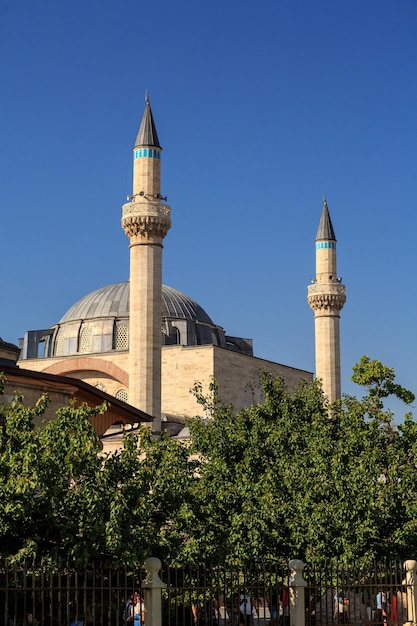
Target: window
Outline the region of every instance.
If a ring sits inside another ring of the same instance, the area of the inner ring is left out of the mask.
[[[178,328],[174,327],[172,327],[169,332],[169,336],[163,330],[163,336],[162,345],[179,345],[180,343],[180,332]]]
[[[128,393],[126,389],[121,389],[115,394],[116,399],[120,400],[124,402],[128,402]]]
[[[172,343],[175,345],[179,345],[180,343],[180,332],[178,328],[176,327],[172,327],[172,332],[171,330],[170,336],[172,339]]]
[[[83,328],[81,333],[80,340],[79,352],[84,353],[86,353],[91,352],[92,342],[92,328],[90,327],[86,327],[84,328]]]
[[[126,325],[121,324],[116,327],[115,346],[115,350],[128,350],[128,329]]]

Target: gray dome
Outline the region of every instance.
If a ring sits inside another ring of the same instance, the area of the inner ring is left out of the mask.
[[[59,325],[72,321],[111,317],[120,318],[129,318],[129,282],[125,281],[100,288],[83,297],[70,308],[61,319]],[[172,319],[182,319],[200,322],[214,326],[213,322],[201,306],[184,294],[170,287],[163,285],[162,290],[163,308],[161,317]]]
[[[129,350],[129,282],[125,281],[100,288],[83,297],[68,310],[58,323],[48,329],[26,332],[20,359],[38,358],[40,343],[44,342],[42,357],[65,357],[80,354],[99,354]],[[253,352],[251,340],[226,336],[223,328],[215,324],[200,305],[184,294],[170,287],[162,285],[161,345],[166,346],[195,346],[212,345],[243,353],[252,356]]]

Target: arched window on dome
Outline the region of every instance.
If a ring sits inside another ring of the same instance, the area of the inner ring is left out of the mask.
[[[128,350],[129,345],[128,342],[128,327],[124,324],[120,324],[116,326],[115,333],[115,349],[118,351]]]
[[[181,339],[180,331],[177,327],[167,324],[167,328],[162,328],[162,345],[180,345]]]
[[[82,353],[87,353],[91,352],[92,344],[92,328],[90,327],[86,327],[82,329],[80,337],[79,348],[79,352]]]
[[[179,345],[180,343],[180,332],[178,328],[174,326],[172,326],[170,333],[170,339],[171,345]]]
[[[115,395],[116,399],[120,400],[124,402],[128,402],[128,391],[125,389],[120,389]]]

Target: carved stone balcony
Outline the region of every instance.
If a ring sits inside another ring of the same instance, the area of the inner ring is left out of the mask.
[[[122,207],[122,217],[121,224],[127,236],[131,238],[138,236],[146,239],[159,238],[164,238],[171,225],[170,211],[172,211],[168,205],[157,202],[140,201],[127,203]]]
[[[336,313],[342,309],[346,301],[346,294],[345,285],[338,283],[318,284],[316,283],[308,286],[308,304],[314,311],[325,310],[328,312],[334,311]]]
[[[123,205],[122,210],[122,219],[129,216],[152,216],[166,218],[166,217],[170,218],[170,214],[171,210],[170,206],[162,203],[156,202],[138,201],[140,202],[130,202]]]

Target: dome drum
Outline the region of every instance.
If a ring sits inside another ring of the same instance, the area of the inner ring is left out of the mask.
[[[123,325],[123,320],[118,320],[112,319],[83,320],[75,321],[57,325],[53,343],[53,351],[51,356],[67,356],[82,353],[99,353],[110,352],[116,349],[116,340],[118,327]],[[128,321],[125,319],[125,328],[127,328]]]
[[[203,322],[195,321],[165,318],[163,325],[163,345],[180,345],[185,346],[208,345],[214,345],[222,347],[227,347],[223,329]]]
[[[56,325],[47,330],[27,332],[23,341],[22,359],[46,357],[62,357],[89,354],[109,353],[115,351],[127,351],[129,347],[129,282],[122,282],[101,288],[87,295],[72,306]],[[247,346],[237,342],[232,345],[228,342],[223,329],[215,324],[200,305],[182,293],[170,287],[162,285],[162,296],[161,345],[175,345],[187,346],[212,345],[247,353]],[[45,342],[43,354],[39,353],[42,342]]]

